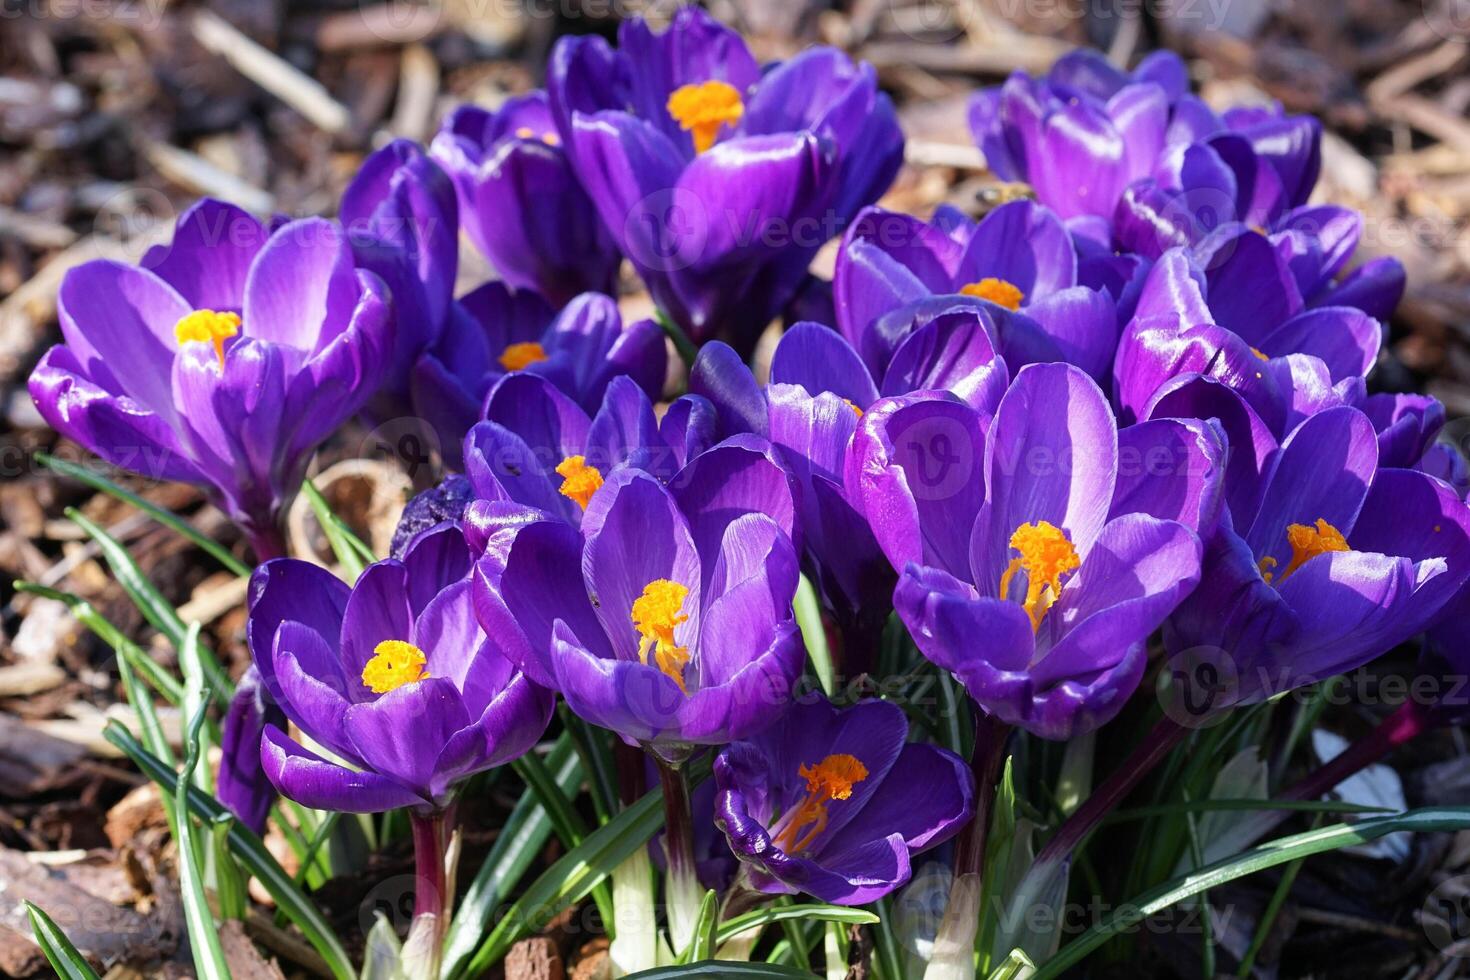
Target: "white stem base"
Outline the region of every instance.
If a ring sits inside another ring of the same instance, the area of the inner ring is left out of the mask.
[[[670,944],[676,955],[682,953],[692,942],[697,921],[704,894],[693,868],[681,867],[671,858],[665,880],[665,898]]]
[[[613,870],[612,877],[612,895],[615,915],[614,938],[609,948],[611,977],[618,978],[657,967],[657,948],[658,940],[655,913],[654,879],[647,848],[640,847]]]
[[[933,951],[924,975],[924,980],[975,980],[974,947],[979,926],[981,896],[983,885],[982,877],[976,873],[957,876],[952,883],[947,907],[934,942]]]

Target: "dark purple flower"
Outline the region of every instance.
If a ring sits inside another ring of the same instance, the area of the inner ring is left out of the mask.
[[[515,288],[533,290],[559,308],[581,292],[615,293],[620,255],[573,173],[543,91],[539,90],[507,100],[497,112],[466,104],[453,111],[445,120],[431,147],[432,156],[453,176],[465,232],[506,283]]]
[[[370,565],[351,589],[317,564],[284,558],[261,565],[252,580],[247,633],[264,688],[278,701],[288,719],[334,760],[304,747],[275,725],[267,726],[260,746],[266,773],[282,794],[305,806],[343,812],[373,812],[404,807],[443,809],[463,778],[519,757],[533,747],[550,721],[554,698],[515,668],[481,630],[474,614],[470,588],[471,557],[459,527],[446,523],[417,537],[402,560],[390,559]]]
[[[219,201],[203,200],[180,217],[172,244],[151,249],[138,267],[100,259],[69,270],[59,290],[58,309],[65,343],[49,350],[30,377],[30,392],[47,423],[113,464],[157,478],[199,483],[252,538],[262,559],[280,554],[279,521],[282,510],[298,490],[315,448],[374,394],[386,375],[394,343],[392,315],[386,291],[377,276],[355,270],[351,251],[339,226],[317,218],[291,222],[271,232],[246,213]]]
[[[960,401],[924,396],[884,399],[865,414],[849,458],[846,480],[900,578],[893,604],[924,656],[954,673],[986,712],[1045,738],[1064,739],[1112,719],[1142,678],[1147,640],[1199,578],[1200,533],[1208,533],[1219,511],[1224,445],[1217,428],[1206,422],[1170,419],[1119,429],[1097,385],[1074,366],[1031,365],[1020,372],[991,419]]]
[[[1334,405],[1355,404],[1363,398],[1363,377],[1374,363],[1383,337],[1380,323],[1356,308],[1332,306],[1305,308],[1286,261],[1264,236],[1248,230],[1205,262],[1195,260],[1186,249],[1171,249],[1151,269],[1140,295],[1133,318],[1124,331],[1114,366],[1114,395],[1124,420],[1156,415],[1151,406],[1167,381],[1182,375],[1203,372],[1237,390],[1277,436],[1282,435],[1313,413]]]
[[[519,372],[544,378],[586,411],[596,411],[614,378],[626,375],[651,399],[662,392],[667,366],[667,352],[663,331],[650,319],[625,325],[615,302],[605,295],[590,292],[575,298],[556,315],[536,293],[513,290],[493,281],[463,296],[455,306],[459,317],[415,366],[412,383],[415,412],[429,422],[437,436],[447,466],[460,468],[463,435],[481,418],[487,395],[500,379]]]
[[[911,856],[946,841],[961,829],[974,813],[975,782],[965,762],[945,749],[922,743],[907,743],[908,721],[901,707],[872,699],[840,709],[821,699],[795,704],[781,720],[760,734],[725,747],[715,762],[716,821],[758,891],[773,894],[807,893],[829,903],[861,906],[904,886],[911,876]]]
[[[1101,379],[1111,363],[1118,336],[1115,298],[1107,290],[1080,284],[1078,254],[1071,235],[1055,213],[1024,199],[1005,204],[976,223],[951,210],[938,215],[933,223],[875,208],[866,209],[847,231],[835,264],[834,297],[838,327],[877,379],[884,376],[898,355],[898,348],[913,334],[937,319],[979,321],[991,334],[993,344],[1013,370],[1035,362],[1069,361]]]
[[[262,767],[260,751],[261,737],[267,724],[283,728],[286,724],[285,714],[263,691],[258,669],[252,664],[241,678],[223,721],[220,746],[222,751],[216,789],[217,798],[243,823],[258,834],[264,834],[270,809],[276,798],[276,790]]]
[[[1212,379],[1196,378],[1177,383],[1155,406],[1156,413],[1215,417],[1230,438],[1233,453],[1227,483],[1230,517],[1208,541],[1199,588],[1172,615],[1165,637],[1178,663],[1208,659],[1215,674],[1227,669],[1218,696],[1247,703],[1355,668],[1425,628],[1470,575],[1470,518],[1454,490],[1439,480],[1414,470],[1379,468],[1378,435],[1367,415],[1347,405],[1326,409],[1304,421],[1278,446],[1240,395]]]
[[[490,537],[476,573],[475,603],[483,627],[528,676],[561,692],[571,709],[585,719],[644,745],[671,762],[683,761],[697,744],[720,744],[756,733],[783,712],[806,657],[791,609],[799,575],[796,552],[790,540],[792,506],[786,474],[763,454],[726,445],[700,455],[669,486],[647,472],[626,466],[614,470],[592,498],[579,526],[518,510],[513,525]]]
[[[699,343],[718,336],[746,349],[803,285],[812,255],[889,186],[902,160],[902,138],[890,100],[878,91],[875,71],[830,48],[814,47],[762,72],[739,35],[696,6],[682,6],[665,32],[656,34],[642,18],[622,22],[616,51],[595,35],[563,38],[553,53],[548,80],[550,106],[573,167],[614,239],[639,271],[660,308]]]
[[[413,141],[398,139],[369,155],[343,194],[340,212],[358,267],[376,274],[387,284],[394,301],[396,338],[384,389],[369,408],[376,419],[385,420],[410,413],[409,384],[414,363],[441,335],[451,322],[454,284],[458,268],[458,215],[453,185],[444,172]]]

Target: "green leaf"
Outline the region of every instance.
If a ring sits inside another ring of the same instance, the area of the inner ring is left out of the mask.
[[[354,581],[360,576],[366,564],[377,560],[368,546],[362,542],[334,512],[311,480],[307,480],[303,485],[302,489],[334,554],[349,582]]]
[[[892,902],[888,895],[874,903],[875,910],[874,949],[875,963],[883,980],[903,980],[902,963],[902,953],[892,927]]]
[[[536,796],[551,819],[557,834],[570,850],[582,844],[588,833],[586,823],[577,811],[567,793],[562,790],[546,765],[533,751],[512,762],[512,766]],[[606,883],[601,883],[592,892],[603,922],[612,923],[616,921],[610,891]]]
[[[477,951],[467,971],[470,975],[478,975],[503,958],[513,944],[523,936],[538,931],[565,908],[583,899],[637,848],[644,846],[663,824],[662,794],[655,791],[646,794],[606,825],[588,835],[583,844],[567,853],[544,872],[506,913]]]
[[[99,980],[97,975],[63,932],[47,914],[31,902],[25,900],[23,904],[29,917],[35,939],[49,963],[62,980]]]
[[[683,362],[686,369],[692,368],[698,356],[699,349],[664,310],[655,308],[655,319],[674,345],[676,352]]]
[[[879,924],[880,916],[864,909],[824,904],[802,904],[768,907],[748,912],[719,923],[715,938],[717,946],[728,942],[747,931],[783,921],[806,920],[861,925]]]
[[[678,958],[677,962],[684,964],[712,958],[716,948],[716,929],[719,906],[718,895],[714,890],[708,890],[705,894],[696,918],[690,945]]]
[[[149,623],[165,635],[177,650],[182,650],[186,635],[186,628],[175,609],[146,577],[126,549],[111,535],[74,508],[66,508],[65,515],[84,530],[98,545],[114,576]],[[201,645],[200,656],[210,683],[220,704],[226,706],[235,686],[211,651]]]
[[[173,705],[178,706],[182,702],[183,686],[176,678],[129,640],[88,602],[72,594],[25,581],[15,581],[14,589],[65,603],[75,618],[111,647],[120,659],[124,659]]]
[[[1034,975],[1035,965],[1023,950],[1014,949],[988,976],[987,980],[1026,980]]]
[[[189,724],[185,742],[185,759],[175,792],[172,824],[178,850],[178,872],[181,897],[190,947],[199,980],[229,980],[230,971],[221,946],[218,929],[206,895],[200,848],[196,842],[193,818],[188,807],[188,793],[192,791],[192,779],[201,755],[201,735],[207,711],[206,692],[199,692],[199,704]]]
[[[443,962],[444,977],[463,977],[465,963],[476,950],[505,897],[516,887],[552,834],[552,821],[534,794],[525,794],[518,802],[507,819],[491,851],[462,897],[448,932]],[[582,769],[569,735],[563,734],[554,744],[546,761],[563,792],[572,792],[582,781]]]
[[[836,682],[834,668],[821,611],[821,606],[814,586],[807,576],[801,575],[794,602],[794,614],[815,673],[823,690],[829,697],[833,695]]]
[[[658,968],[629,975],[625,980],[689,980],[693,978],[705,978],[709,980],[734,980],[768,978],[777,978],[781,980],[810,980],[816,974],[791,967],[769,964],[723,961],[704,961],[698,963]]]
[[[1041,965],[1034,978],[1042,980],[1058,976],[1079,963],[1118,932],[1178,902],[1247,875],[1315,854],[1364,843],[1397,832],[1453,832],[1470,828],[1470,807],[1441,807],[1412,810],[1392,817],[1378,818],[1351,825],[1340,824],[1271,841],[1162,884],[1127,902]]]
[[[59,474],[75,479],[95,489],[128,503],[146,513],[155,520],[182,535],[213,557],[228,570],[239,576],[249,576],[251,569],[218,543],[205,535],[179,516],[121,487],[87,467],[43,453],[35,453],[35,459]]]
[[[208,824],[228,821],[228,838],[231,850],[242,866],[256,878],[272,897],[278,907],[299,929],[320,955],[336,980],[355,980],[356,973],[346,952],[332,928],[318,910],[314,902],[303,893],[254,832],[233,819],[221,803],[183,781],[188,810]],[[167,794],[179,792],[181,780],[173,770],[137,742],[123,726],[112,722],[104,732],[106,739],[126,755]]]

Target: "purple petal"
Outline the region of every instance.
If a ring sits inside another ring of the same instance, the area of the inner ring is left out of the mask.
[[[336,812],[359,813],[380,812],[424,804],[426,800],[402,784],[373,772],[357,772],[329,762],[302,747],[274,726],[268,726],[262,738],[261,751],[262,763],[268,777],[282,795],[304,806]]]
[[[170,284],[193,308],[237,312],[241,309],[250,265],[267,240],[269,232],[257,219],[236,206],[207,197],[195,203],[178,218],[171,244],[152,246],[139,264]]]
[[[771,359],[770,380],[771,384],[788,384],[801,386],[813,397],[826,392],[831,392],[863,409],[877,400],[878,394],[872,379],[855,350],[835,331],[816,323],[802,322],[793,325],[782,336]]]
[[[348,324],[361,292],[355,272],[351,250],[339,226],[319,218],[308,218],[289,223],[275,232],[254,261],[246,284],[241,329],[246,336],[311,352],[323,349]]]

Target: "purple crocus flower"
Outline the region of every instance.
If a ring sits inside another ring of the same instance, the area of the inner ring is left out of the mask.
[[[445,120],[431,147],[432,156],[453,176],[465,232],[506,283],[515,288],[533,290],[559,308],[579,293],[593,291],[614,294],[620,255],[574,175],[544,93],[539,90],[507,100],[496,112],[468,105],[457,108]]]
[[[1223,695],[1245,703],[1351,670],[1425,628],[1470,576],[1470,518],[1456,492],[1444,482],[1414,470],[1379,468],[1379,436],[1367,415],[1349,405],[1330,408],[1305,419],[1278,446],[1239,394],[1209,378],[1193,378],[1175,385],[1155,407],[1156,414],[1210,415],[1227,431],[1233,451],[1227,486],[1230,516],[1208,541],[1199,588],[1171,616],[1165,639],[1180,660],[1209,659],[1216,674],[1226,667]]]
[[[412,382],[415,412],[428,421],[436,433],[447,465],[458,470],[461,465],[462,436],[481,418],[488,392],[504,377],[522,373],[543,377],[588,412],[596,411],[614,378],[626,375],[649,397],[656,399],[662,390],[668,366],[664,332],[650,319],[625,325],[615,301],[599,293],[587,293],[575,298],[558,313],[554,313],[537,294],[491,282],[465,295],[455,304],[463,319],[455,323],[415,365]]]
[[[646,394],[627,377],[614,377],[595,416],[591,417],[545,378],[521,372],[498,381],[486,401],[484,420],[473,427],[465,440],[465,469],[476,499],[465,516],[472,541],[481,541],[486,527],[496,527],[503,504],[521,505],[577,525],[613,469],[626,463],[670,481],[684,465],[713,446],[714,411],[704,400],[690,395],[675,401],[660,423]],[[725,445],[725,451],[769,458],[769,451],[754,439]]]
[[[59,288],[58,309],[65,343],[49,350],[30,377],[30,393],[50,426],[115,465],[157,478],[201,484],[248,535],[262,560],[283,554],[279,515],[299,488],[315,448],[367,402],[384,378],[394,343],[391,309],[385,286],[374,274],[356,271],[346,239],[338,225],[315,217],[286,224],[273,231],[234,206],[206,198],[180,216],[172,244],[149,249],[139,267],[102,259],[70,269]]]
[[[1248,230],[1201,262],[1184,249],[1171,250],[1151,269],[1119,346],[1114,367],[1114,394],[1123,419],[1153,416],[1151,404],[1169,379],[1191,373],[1206,373],[1237,390],[1277,436],[1286,434],[1310,414],[1335,405],[1353,404],[1364,398],[1363,377],[1374,363],[1383,337],[1380,323],[1357,308],[1333,306],[1305,308],[1287,262],[1264,236]]]
[[[491,537],[476,572],[475,602],[484,629],[528,676],[561,692],[572,710],[589,721],[642,744],[671,764],[683,762],[697,745],[724,743],[756,733],[783,712],[806,657],[791,609],[799,575],[796,552],[790,540],[790,509],[779,522],[766,515],[790,506],[786,474],[763,456],[714,450],[699,456],[671,486],[632,466],[615,469],[591,499],[579,526],[519,510],[511,527]]]
[[[883,376],[906,337],[936,319],[979,318],[992,331],[992,342],[1013,370],[1030,363],[1068,360],[1101,379],[1111,363],[1118,336],[1115,298],[1108,290],[1080,284],[1078,254],[1067,228],[1052,211],[1024,199],[1001,206],[977,223],[953,211],[942,212],[933,223],[875,208],[866,209],[849,228],[835,264],[834,298],[838,327],[877,378]]]
[[[562,38],[553,53],[548,79],[550,105],[569,158],[610,233],[640,273],[660,308],[698,343],[719,336],[745,349],[798,291],[814,253],[889,186],[902,160],[902,138],[890,100],[878,91],[875,71],[830,48],[816,46],[762,72],[739,34],[693,5],[680,7],[667,30],[656,34],[642,18],[622,22],[617,50],[596,36]]]
[[[260,747],[266,773],[283,795],[305,806],[343,812],[375,812],[409,806],[424,811],[446,808],[463,778],[519,757],[534,746],[550,721],[554,698],[508,662],[477,624],[470,593],[471,556],[459,527],[448,523],[418,536],[402,560],[388,559],[370,565],[351,588],[317,565],[284,558],[261,565],[252,579],[247,631],[250,647],[264,685],[294,725],[339,761],[330,760],[298,743],[276,725],[267,725]]]
[[[958,832],[975,812],[975,781],[962,758],[931,744],[907,743],[908,721],[902,709],[889,702],[869,699],[841,709],[819,699],[795,704],[780,721],[758,735],[726,746],[715,761],[716,821],[756,890],[770,894],[807,893],[832,904],[859,905],[874,901],[904,885],[911,878],[911,856],[942,843]]]
[[[887,360],[880,384],[840,333],[816,323],[796,323],[782,337],[772,357],[769,384],[763,391],[732,349],[717,342],[704,346],[691,372],[691,389],[707,397],[719,414],[723,431],[751,431],[771,439],[800,488],[803,539],[813,578],[843,634],[848,669],[870,668],[874,644],[890,608],[895,574],[844,486],[845,457],[860,419],[879,397],[929,389],[951,390],[987,413],[992,413],[1009,380],[1006,365],[993,349],[987,311],[979,317],[938,317],[907,336]]]
[[[270,809],[276,798],[276,791],[261,765],[260,741],[267,724],[283,728],[288,721],[280,708],[263,690],[258,669],[252,664],[241,678],[222,723],[221,752],[216,791],[217,798],[245,825],[258,834],[264,834]]]
[[[359,268],[375,273],[387,284],[395,302],[396,338],[383,390],[368,408],[375,419],[385,420],[410,414],[409,385],[414,362],[444,333],[454,315],[453,290],[458,267],[458,215],[453,185],[447,176],[416,143],[399,138],[368,156],[343,194],[339,211]]]
[[[1215,425],[1191,420],[1162,420],[1119,430],[1102,392],[1083,372],[1071,365],[1033,365],[1020,371],[991,420],[959,401],[920,396],[884,400],[866,413],[848,461],[847,481],[900,577],[893,604],[923,655],[956,675],[985,712],[1046,738],[1066,739],[1112,719],[1140,681],[1147,658],[1146,640],[1198,581],[1201,546],[1197,532],[1207,533],[1217,519],[1224,445]]]

